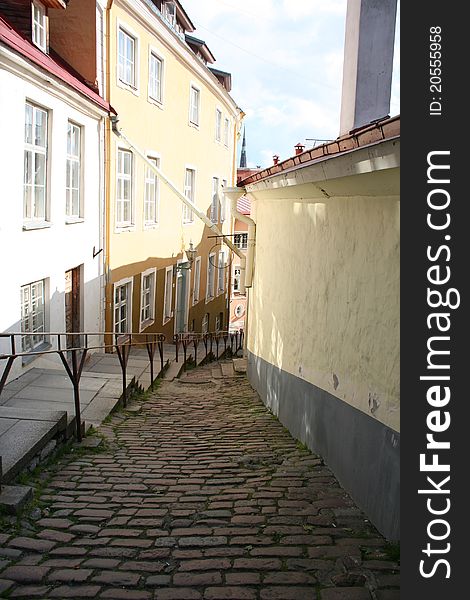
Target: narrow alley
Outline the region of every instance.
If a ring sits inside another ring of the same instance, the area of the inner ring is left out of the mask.
[[[235,372],[230,361],[203,366],[172,382],[163,382],[154,392],[134,399],[125,410],[114,414],[99,427],[96,435],[104,440],[99,447],[65,455],[40,476],[41,485],[32,506],[20,517],[16,531],[7,520],[0,532],[0,596],[12,598],[84,598],[144,600],[236,600],[398,600],[399,575],[393,546],[388,545],[347,495],[321,460],[296,441],[265,407],[244,376]]]

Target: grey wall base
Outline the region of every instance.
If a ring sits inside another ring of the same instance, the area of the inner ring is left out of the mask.
[[[399,466],[400,434],[318,387],[278,368],[249,352],[248,353],[248,378],[265,403],[292,434],[321,456],[342,485],[381,533],[390,540],[398,540],[400,536],[399,513],[400,483]]]

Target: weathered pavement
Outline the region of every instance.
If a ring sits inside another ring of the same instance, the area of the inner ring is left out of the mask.
[[[130,411],[114,415],[108,424],[99,427],[107,442],[104,452],[62,458],[44,477],[37,506],[22,519],[19,529],[13,533],[11,525],[0,534],[0,596],[15,598],[73,598],[183,600],[292,600],[398,600],[398,565],[390,560],[390,549],[357,508],[319,458],[302,448],[265,408],[244,377],[216,377],[213,364],[191,372],[183,381],[165,382],[148,399],[135,401]]]

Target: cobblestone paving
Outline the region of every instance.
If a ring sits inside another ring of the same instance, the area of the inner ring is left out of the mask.
[[[45,475],[37,506],[29,511],[13,534],[11,525],[0,532],[0,596],[12,598],[84,598],[146,600],[398,600],[399,566],[390,559],[390,549],[320,460],[295,441],[279,422],[267,411],[244,377],[213,379],[213,364],[191,372],[185,380],[163,384],[150,398],[135,401],[131,411],[114,415],[100,430],[108,442],[102,452],[63,458]]]

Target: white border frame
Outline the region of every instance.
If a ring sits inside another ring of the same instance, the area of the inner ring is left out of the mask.
[[[140,97],[140,37],[134,29],[125,22],[118,18],[116,22],[116,85],[121,88],[129,91],[135,95]],[[122,81],[119,77],[119,30],[121,29],[135,40],[135,87]]]
[[[157,267],[153,267],[148,269],[141,273],[140,286],[140,296],[139,319],[139,332],[143,331],[155,322],[156,308],[156,299],[157,277]],[[142,301],[143,281],[144,277],[154,273],[154,281],[151,304],[152,308],[152,317],[146,321],[142,321]]]
[[[136,155],[131,149],[120,143],[117,139],[115,146],[115,156],[114,160],[115,178],[115,190],[113,202],[114,206],[114,233],[121,233],[129,231],[134,231],[136,227],[136,209],[135,205],[136,187]],[[131,153],[132,157],[131,188],[131,224],[118,224],[117,217],[116,203],[118,174],[118,154],[119,150],[127,151]]]
[[[197,83],[191,80],[189,84],[189,95],[188,118],[188,125],[196,130],[200,130],[202,118],[202,93],[201,86]],[[199,123],[194,123],[191,119],[191,100],[192,92],[191,94],[193,88],[199,92],[199,108],[198,115]]]
[[[130,293],[128,297],[128,326],[130,323],[130,328],[128,332],[124,332],[127,333],[132,332],[133,314],[133,282],[134,284],[133,277],[128,277],[113,283],[113,298],[112,303],[113,325],[113,333],[116,333],[115,328],[115,292],[116,288],[130,283]]]
[[[148,67],[147,90],[147,101],[162,110],[164,109],[165,99],[165,88],[166,66],[166,60],[160,51],[153,45],[149,44],[148,47]],[[161,99],[160,101],[154,98],[150,95],[150,72],[151,58],[152,54],[162,62],[161,87]]]
[[[156,175],[158,179],[157,207],[156,222],[150,223],[145,221],[145,187],[147,164],[144,165],[143,192],[142,217],[143,230],[151,230],[158,229],[160,225],[160,214],[161,192],[161,181],[158,175]],[[145,150],[145,154],[148,159],[157,159],[158,164],[157,166],[160,170],[162,165],[161,153],[151,150]]]
[[[175,311],[171,310],[173,302],[173,266],[169,266],[165,268],[164,277],[163,300],[163,307],[162,324],[165,325],[174,317],[174,312]],[[171,270],[172,280],[171,289],[170,312],[170,316],[166,316],[166,289],[167,273]]]

